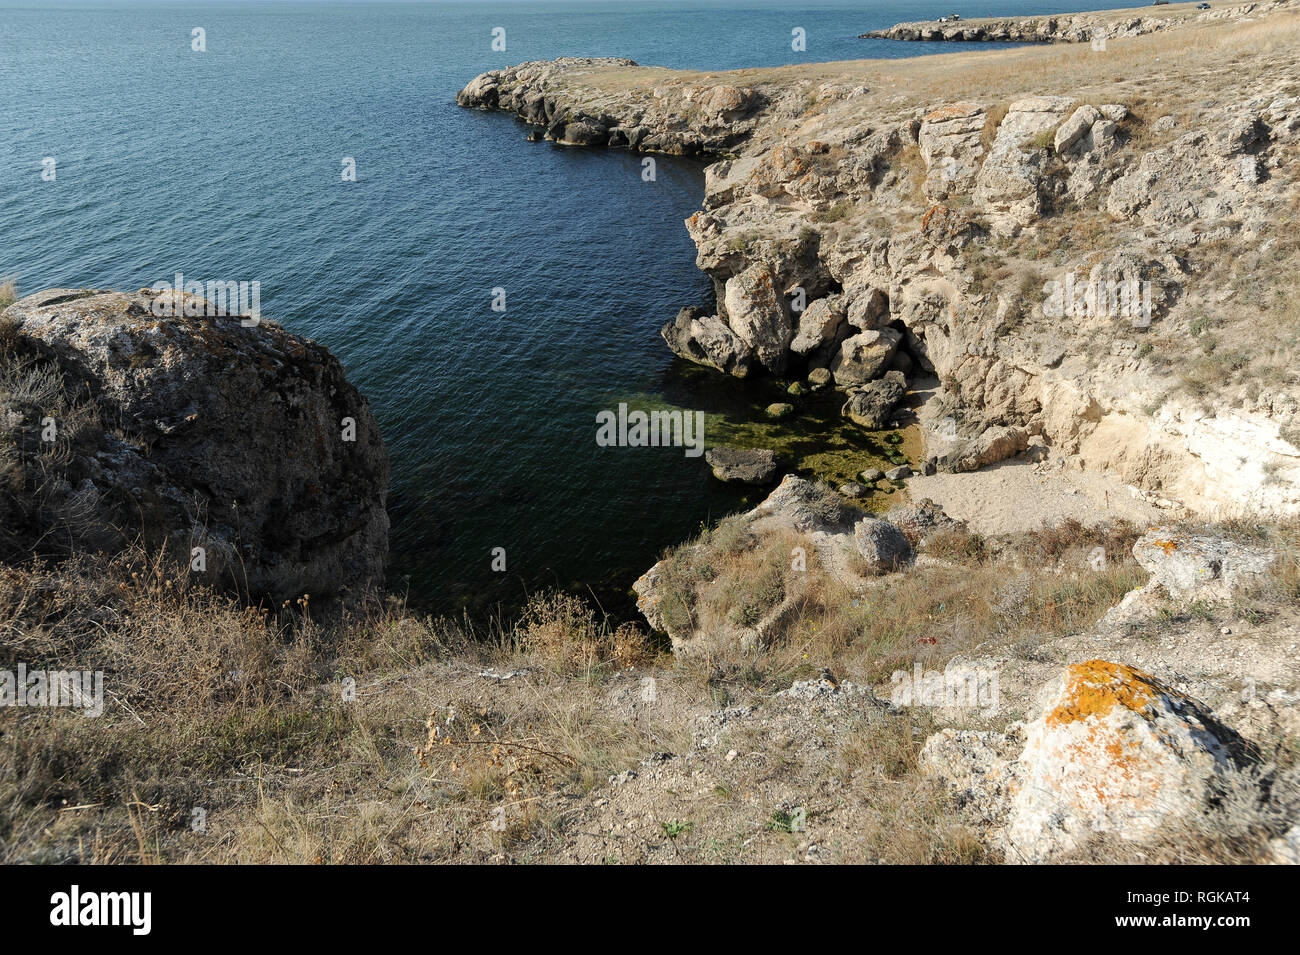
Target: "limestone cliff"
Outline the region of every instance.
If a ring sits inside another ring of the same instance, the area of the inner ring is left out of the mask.
[[[711,157],[702,209],[685,223],[717,291],[715,308],[687,308],[663,329],[665,341],[681,357],[735,375],[772,374],[793,379],[824,368],[850,396],[891,371],[936,376],[943,386],[922,411],[928,457],[941,470],[973,469],[1032,448],[1082,467],[1111,469],[1145,494],[1209,514],[1300,511],[1300,452],[1295,445],[1300,389],[1289,370],[1284,262],[1294,264],[1295,157],[1300,150],[1297,18],[1281,3],[1250,23],[1212,23],[1109,44],[1131,77],[1099,82],[1100,54],[1070,50],[1044,70],[1045,50],[1032,48],[943,59],[942,68],[917,61],[840,64],[703,74],[640,67],[628,60],[567,59],[484,73],[458,94],[460,105],[513,111],[557,142]],[[1272,44],[1250,69],[1224,70],[1234,57],[1252,55],[1264,37]],[[1196,45],[1197,57],[1179,56],[1169,43]],[[1250,289],[1259,268],[1268,291]]]

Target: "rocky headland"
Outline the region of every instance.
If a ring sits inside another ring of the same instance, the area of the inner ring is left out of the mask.
[[[1202,25],[1125,41],[1106,54],[1079,51],[1061,68],[1037,76],[1028,60],[1021,80],[1003,52],[968,61],[967,72],[984,80],[1000,63],[1005,75],[984,87],[925,63],[904,61],[890,72],[866,64],[700,74],[639,67],[627,60],[563,59],[486,72],[457,95],[461,106],[512,111],[556,143],[708,157],[703,208],[685,223],[717,293],[712,305],[689,304],[662,332],[677,355],[730,375],[831,376],[846,397],[846,416],[869,405],[868,424],[879,418],[881,380],[898,371],[912,383],[937,377],[939,386],[920,411],[928,462],[940,471],[971,471],[1033,449],[1068,466],[1112,472],[1141,494],[1196,515],[1293,514],[1300,508],[1300,454],[1295,445],[1300,394],[1281,357],[1289,339],[1274,315],[1241,323],[1243,302],[1258,295],[1236,280],[1263,257],[1291,261],[1295,184],[1287,172],[1300,140],[1300,106],[1291,77],[1296,50],[1284,46],[1249,70],[1220,74],[1211,55],[1167,69],[1160,62],[1161,42],[1244,44],[1253,32],[1295,23],[1285,3],[1251,23]],[[1109,55],[1127,76],[1099,82]],[[1262,263],[1269,287],[1283,278]]]
[[[1160,6],[1090,13],[994,18],[948,19],[897,23],[889,28],[862,33],[859,39],[886,39],[902,41],[956,42],[1079,43],[1139,36],[1193,24],[1228,20],[1237,21],[1266,14],[1280,7],[1287,7],[1291,0],[1274,0],[1270,2],[1222,5],[1206,10],[1197,9],[1199,3],[1165,4]]]

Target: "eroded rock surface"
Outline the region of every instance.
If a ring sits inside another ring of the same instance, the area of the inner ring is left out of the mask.
[[[80,411],[54,426],[67,429],[60,474],[43,489],[46,527],[30,526],[32,548],[43,533],[70,535],[85,546],[114,550],[140,535],[149,548],[166,546],[172,557],[190,563],[193,548],[202,548],[205,580],[256,597],[328,596],[345,590],[357,594],[381,585],[389,525],[385,507],[389,468],[385,447],[367,403],[326,348],[265,321],[254,323],[235,316],[156,317],[157,292],[124,293],[61,289],[28,296],[7,309],[3,318],[15,324],[17,347],[33,366],[50,370]],[[166,293],[179,314],[194,298]]]

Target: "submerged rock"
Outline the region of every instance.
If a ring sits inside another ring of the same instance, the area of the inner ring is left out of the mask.
[[[776,457],[774,451],[757,449],[749,450],[727,448],[710,448],[705,454],[706,461],[712,469],[714,476],[723,481],[757,485],[767,484],[774,479],[777,469]]]

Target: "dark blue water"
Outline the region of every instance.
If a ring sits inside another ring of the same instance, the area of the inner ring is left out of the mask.
[[[597,448],[594,414],[625,399],[744,411],[755,396],[671,359],[656,330],[683,305],[706,304],[710,292],[681,221],[699,206],[703,174],[695,164],[661,159],[655,184],[641,181],[639,161],[629,155],[524,143],[525,128],[509,117],[457,109],[453,94],[480,71],[521,61],[567,55],[619,55],[657,66],[716,69],[949,51],[955,47],[856,40],[857,34],[901,20],[961,12],[968,16],[1089,9],[1092,2],[772,2],[292,3],[137,3],[0,3],[0,276],[16,275],[23,293],[60,285],[130,289],[186,277],[261,282],[263,314],[332,348],[373,406],[393,457],[391,583],[432,608],[512,602],[537,586],[591,584],[603,593],[622,592],[663,548],[744,502],[712,481],[703,462],[670,448]],[[490,571],[493,547],[506,548],[507,574]],[[807,53],[790,50],[791,28],[807,31]],[[492,52],[491,31],[506,28],[507,52]],[[341,181],[342,158],[356,160],[357,182]],[[495,287],[507,289],[505,314],[490,310]],[[206,53],[190,50],[194,27],[206,30]],[[55,182],[41,180],[43,158],[57,159]]]

